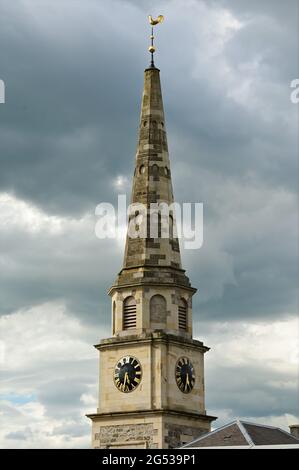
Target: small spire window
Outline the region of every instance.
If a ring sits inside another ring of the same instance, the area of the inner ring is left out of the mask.
[[[123,305],[123,330],[135,329],[137,325],[136,304],[136,302],[133,296],[132,296],[125,298]]]
[[[179,330],[184,331],[188,330],[187,329],[187,303],[185,299],[181,298],[179,302],[178,311],[178,324]]]

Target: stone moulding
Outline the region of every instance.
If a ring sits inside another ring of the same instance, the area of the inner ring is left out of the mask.
[[[151,286],[158,287],[174,287],[186,290],[193,293],[194,294],[196,293],[198,289],[180,284],[174,283],[163,283],[163,284],[156,282],[152,282],[147,280],[141,279],[139,282],[138,280],[133,283],[121,284],[116,284],[111,287],[108,289],[108,293],[111,297],[114,291],[120,290],[121,291],[125,288],[137,287],[144,286],[153,287]]]
[[[181,347],[187,347],[191,349],[199,350],[204,353],[210,350],[210,348],[206,346],[200,341],[192,339],[175,336],[176,335],[167,334],[161,331],[162,332],[147,333],[143,333],[140,335],[135,335],[124,337],[115,337],[103,339],[99,344],[94,345],[95,349],[102,350],[115,347],[118,344],[125,345],[123,344],[137,345],[149,343],[156,343],[172,344],[177,345]]]
[[[176,410],[164,408],[165,409],[159,409],[151,410],[153,409],[148,410],[148,409],[132,411],[126,411],[112,412],[104,413],[106,412],[85,415],[89,418],[93,420],[98,420],[105,419],[111,417],[111,418],[116,417],[114,418],[125,416],[126,418],[135,417],[139,417],[142,415],[150,416],[153,415],[165,416],[166,415],[181,416],[192,419],[201,419],[205,421],[211,422],[217,419],[217,417],[205,414],[199,413],[189,412],[182,410]]]

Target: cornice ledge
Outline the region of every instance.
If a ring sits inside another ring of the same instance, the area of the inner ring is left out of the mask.
[[[198,349],[205,353],[205,352],[209,351],[210,348],[204,345],[201,341],[190,338],[186,338],[163,332],[164,331],[159,331],[151,333],[142,333],[137,335],[123,336],[117,336],[109,338],[102,339],[100,343],[93,346],[98,350],[102,350],[115,347],[115,345],[136,344],[155,343],[174,344],[183,345],[191,348]]]

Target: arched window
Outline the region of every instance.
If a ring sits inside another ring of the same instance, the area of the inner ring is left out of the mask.
[[[115,334],[116,318],[115,319],[116,311],[116,302],[114,301],[113,300],[112,316],[112,332],[113,336]]]
[[[153,177],[158,177],[159,175],[159,166],[157,164],[153,164],[151,168],[152,169],[152,173]]]
[[[165,298],[161,295],[158,294],[151,297],[150,302],[150,321],[156,323],[165,323],[166,321],[166,302]]]
[[[123,330],[135,329],[137,324],[136,311],[136,302],[133,296],[132,296],[125,298],[123,305]]]
[[[178,324],[179,330],[186,331],[187,329],[187,307],[188,309],[187,302],[186,303],[185,299],[181,298],[179,302],[178,311]]]

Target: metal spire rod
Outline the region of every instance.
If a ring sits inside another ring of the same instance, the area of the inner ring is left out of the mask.
[[[156,20],[153,19],[151,15],[149,15],[148,18],[151,25],[151,34],[150,38],[151,40],[151,44],[148,50],[151,54],[151,59],[150,68],[155,68],[154,61],[154,53],[156,49],[155,50],[154,43],[154,26],[164,21],[164,17],[163,15],[159,15]]]

